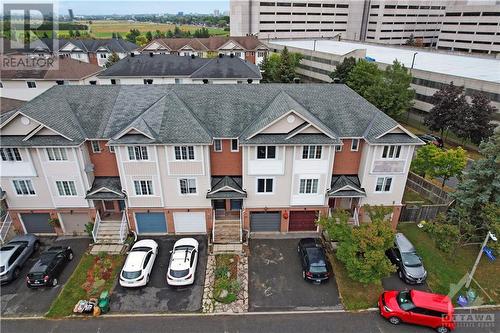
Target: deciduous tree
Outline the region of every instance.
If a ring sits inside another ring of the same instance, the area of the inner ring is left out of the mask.
[[[335,70],[330,74],[330,76],[333,80],[337,79],[342,83],[346,83],[346,82],[348,78],[349,74],[356,64],[356,59],[353,57],[346,57],[342,62],[336,66]]]
[[[461,176],[467,162],[466,151],[460,147],[458,147],[455,149],[440,150],[440,153],[434,156],[434,160],[433,162],[434,166],[429,172],[430,176],[435,177],[439,177],[443,179],[442,184],[443,188],[446,182],[446,181],[452,177],[457,177]]]

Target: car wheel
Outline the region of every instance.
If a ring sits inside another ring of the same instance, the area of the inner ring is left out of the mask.
[[[450,330],[446,327],[438,327],[436,330],[437,332],[442,333],[448,333],[449,331]]]
[[[58,282],[57,278],[54,278],[52,281],[52,285],[53,287],[57,286]]]
[[[40,247],[40,243],[39,241],[35,241],[34,245],[33,249],[34,247],[34,252],[37,252],[38,251]]]
[[[13,279],[17,279],[19,276],[21,271],[19,267],[16,267],[13,272]]]
[[[396,325],[400,324],[401,320],[397,317],[391,317],[388,319],[391,324]]]
[[[68,256],[68,258],[70,261],[73,260],[74,256],[72,252],[70,252]]]
[[[401,270],[398,270],[398,275],[400,279],[404,281],[404,279],[403,274]]]

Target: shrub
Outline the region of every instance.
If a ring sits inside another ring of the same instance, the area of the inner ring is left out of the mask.
[[[434,241],[435,245],[441,250],[447,253],[451,253],[455,250],[458,243],[460,234],[458,226],[453,224],[448,223],[445,214],[439,214],[434,220],[426,223],[422,223],[424,231],[426,231]]]

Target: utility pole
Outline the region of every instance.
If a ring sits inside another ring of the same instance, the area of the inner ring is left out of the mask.
[[[416,55],[418,54],[418,52],[414,52],[411,66],[411,69],[413,69]]]
[[[488,232],[483,243],[482,244],[475,262],[473,267],[471,273],[468,274],[468,276],[466,284],[466,288],[469,288],[471,282],[474,274],[480,261],[483,251],[483,250],[487,243],[490,237],[491,237],[492,240],[496,242],[497,241],[497,237],[493,234],[490,232]]]

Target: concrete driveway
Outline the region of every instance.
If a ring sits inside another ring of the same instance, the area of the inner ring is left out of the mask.
[[[1,315],[6,316],[22,316],[43,315],[48,311],[52,303],[56,298],[78,264],[83,254],[87,249],[90,242],[90,238],[62,238],[57,240],[54,238],[41,238],[41,249],[36,253],[26,262],[18,279],[7,284],[1,287]],[[26,285],[25,280],[27,274],[33,265],[39,258],[40,253],[51,246],[71,246],[74,254],[74,258],[64,269],[59,279],[59,283],[56,287],[50,288],[29,289]]]
[[[193,236],[199,243],[199,256],[194,284],[190,286],[174,288],[167,285],[166,280],[166,275],[170,257],[170,253],[176,240],[183,238],[178,236],[167,236],[163,237],[143,237],[143,239],[153,239],[159,244],[159,253],[155,261],[150,278],[150,282],[147,286],[139,288],[123,288],[118,283],[111,296],[111,312],[136,313],[182,312],[194,312],[201,311],[203,293],[207,258],[207,238],[204,236]]]
[[[313,309],[341,309],[342,307],[339,299],[338,290],[335,279],[331,279],[326,284],[316,285],[303,280],[301,264],[297,252],[298,239],[250,239],[249,274],[249,305],[250,311],[304,310]]]

